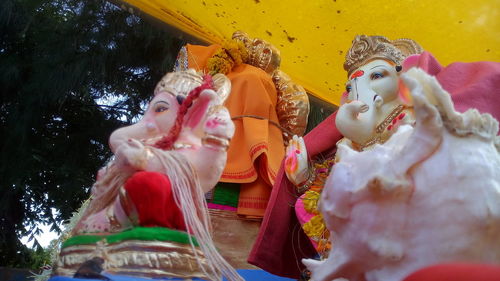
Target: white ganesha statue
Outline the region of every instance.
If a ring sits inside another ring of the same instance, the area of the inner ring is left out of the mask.
[[[344,278],[351,280],[385,281],[402,280],[411,273],[426,266],[447,262],[500,263],[500,139],[498,135],[498,123],[490,114],[481,114],[473,108],[461,114],[455,111],[449,94],[443,90],[435,78],[415,67],[400,77],[412,93],[415,124],[401,124],[384,144],[377,143],[367,150],[355,150],[347,143],[338,143],[337,158],[341,160],[334,165],[321,196],[319,208],[331,233],[332,250],[324,261],[308,260],[303,261],[312,273],[312,280],[323,281]]]

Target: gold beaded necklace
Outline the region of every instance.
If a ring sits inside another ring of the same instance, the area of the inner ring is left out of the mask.
[[[385,142],[388,138],[383,138],[382,134],[388,129],[391,130],[392,126],[397,118],[401,119],[405,116],[403,111],[412,107],[404,105],[397,105],[389,114],[384,120],[377,125],[375,131],[376,135],[372,138],[363,144],[357,144],[353,142],[353,147],[357,149],[358,151],[362,151],[367,148],[377,143],[381,143]]]

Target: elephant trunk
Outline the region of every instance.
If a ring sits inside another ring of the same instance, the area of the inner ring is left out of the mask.
[[[376,116],[374,116],[375,110],[373,107],[371,108],[363,102],[359,100],[356,100],[349,103],[342,105],[339,109],[335,120],[336,126],[342,134],[345,137],[356,143],[366,143],[374,133],[374,129],[376,125]]]
[[[153,137],[157,135],[158,131],[157,127],[152,123],[148,123],[141,120],[139,122],[126,127],[123,127],[114,131],[111,135],[109,139],[109,145],[113,153],[115,153],[118,146],[129,139],[138,139],[136,140],[147,139]]]

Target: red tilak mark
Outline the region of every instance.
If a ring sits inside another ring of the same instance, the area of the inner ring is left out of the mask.
[[[365,73],[363,72],[365,71],[359,70],[355,72],[351,75],[350,79],[356,78],[361,76]]]

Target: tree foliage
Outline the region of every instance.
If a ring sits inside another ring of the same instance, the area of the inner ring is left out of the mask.
[[[141,105],[150,98],[155,85],[164,73],[171,70],[177,52],[183,43],[139,18],[105,1],[63,0],[1,0],[0,5],[0,154],[0,266],[25,266],[33,261],[32,252],[19,242],[19,238],[28,234],[33,235],[39,232],[37,224],[43,223],[51,225],[53,230],[59,231],[58,222],[68,219],[88,196],[97,169],[104,164],[111,155],[106,141],[112,130],[129,122],[141,112]]]

